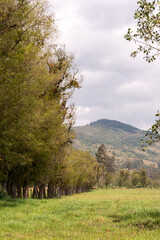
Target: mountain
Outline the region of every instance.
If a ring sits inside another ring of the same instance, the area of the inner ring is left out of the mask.
[[[145,136],[145,132],[139,129],[115,120],[102,119],[84,126],[74,127],[76,133],[76,137],[74,143],[75,148],[83,150],[89,150],[94,156],[97,151],[98,147],[103,143],[105,145],[109,155],[115,155],[116,159],[121,162],[121,164],[127,161],[134,161],[141,160],[147,165],[151,165],[157,168],[160,163],[160,151],[159,144],[157,143],[150,147],[144,152],[142,151],[140,143],[142,138],[143,140]]]

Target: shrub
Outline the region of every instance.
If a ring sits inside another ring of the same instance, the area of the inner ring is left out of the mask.
[[[7,194],[5,190],[0,187],[0,199],[6,198],[7,196]]]
[[[139,183],[135,186],[138,188],[142,188],[143,187],[141,183]]]

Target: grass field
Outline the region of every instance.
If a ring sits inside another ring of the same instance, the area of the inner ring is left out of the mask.
[[[24,200],[15,200],[11,199],[0,201],[0,239],[5,240],[5,239],[16,240],[22,239],[31,240],[43,240],[47,239],[62,240],[115,240],[160,240],[160,190],[138,189],[133,190],[117,189],[114,190],[111,189],[107,190],[96,190],[89,192],[61,198],[62,199],[42,200],[36,200],[32,199]]]

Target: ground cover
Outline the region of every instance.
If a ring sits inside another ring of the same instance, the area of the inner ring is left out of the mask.
[[[27,200],[19,199],[9,199],[0,201],[0,239],[6,240],[10,239],[15,240],[23,239],[28,240],[45,240],[49,239],[58,240],[126,240],[160,240],[160,190],[142,189],[110,189],[108,190],[94,190],[90,192],[64,197],[57,199],[42,200],[26,199]]]

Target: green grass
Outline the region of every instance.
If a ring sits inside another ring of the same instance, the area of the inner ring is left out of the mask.
[[[24,239],[29,240],[43,240],[47,239],[62,240],[64,239],[69,240],[121,240],[160,240],[160,190],[138,189],[133,190],[117,189],[114,190],[110,189],[108,191],[96,190],[89,192],[61,198],[62,199],[44,200],[36,200],[32,199],[24,200],[15,200],[11,199],[0,201],[0,239],[15,240]]]

